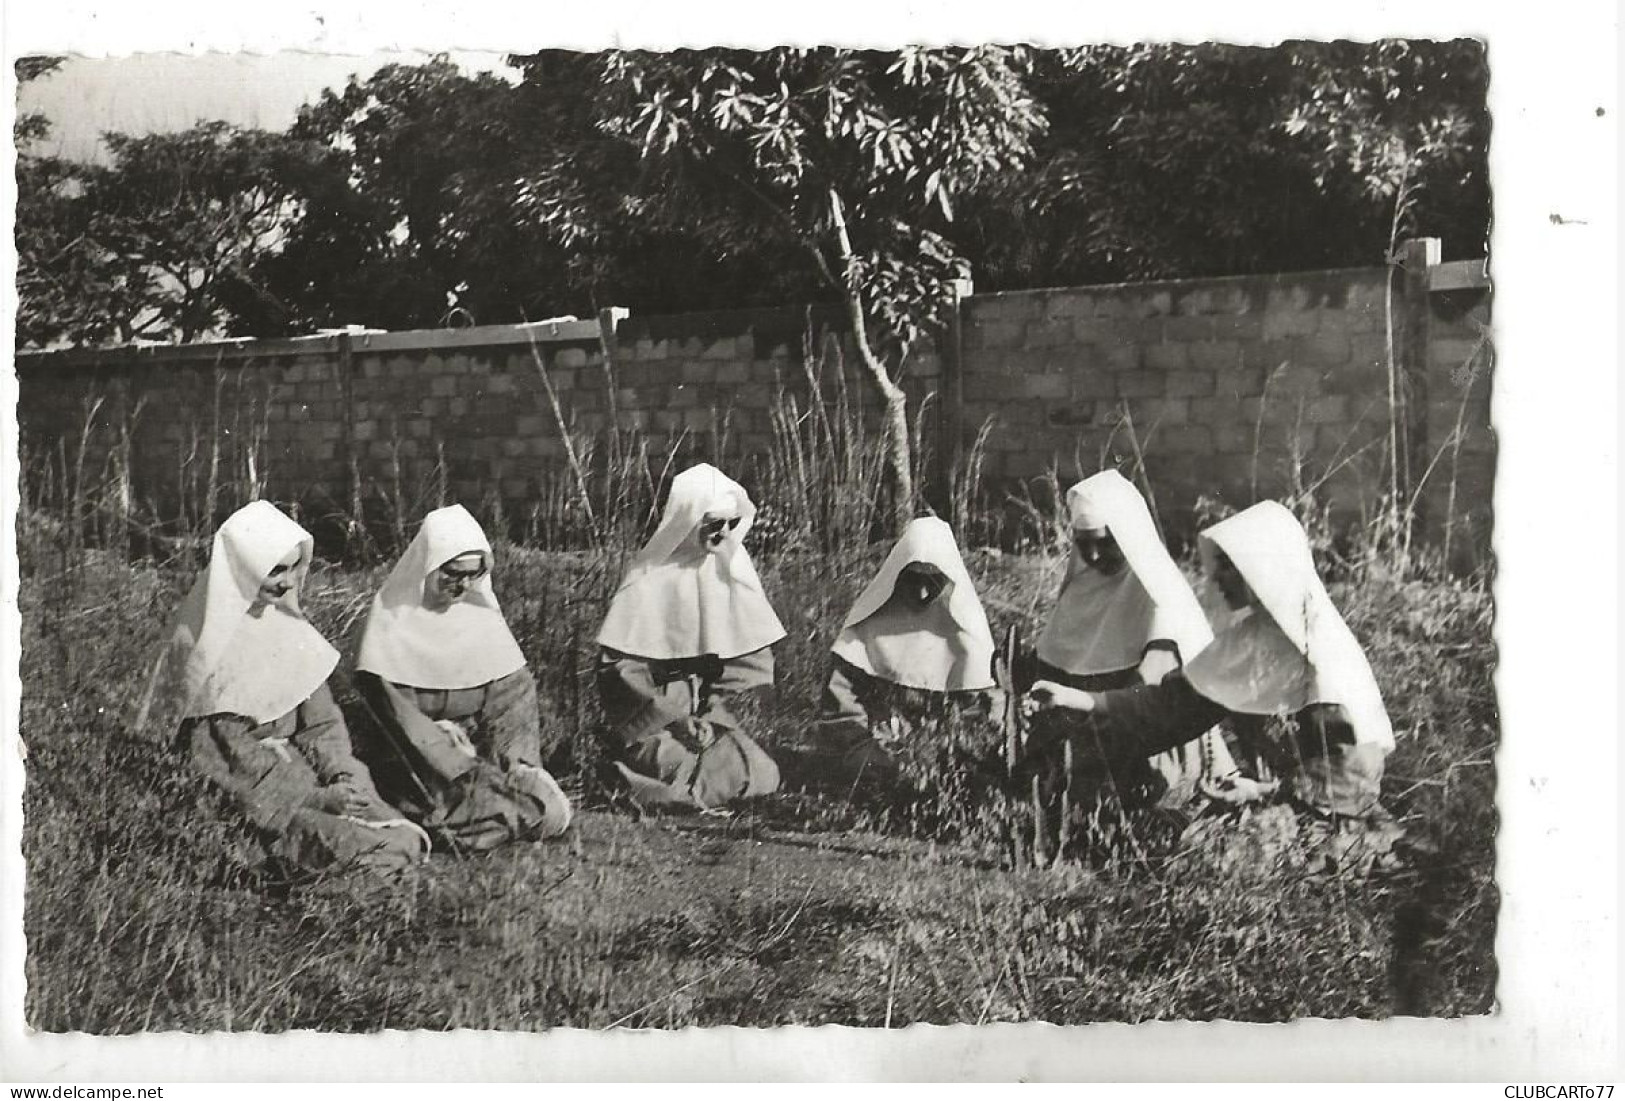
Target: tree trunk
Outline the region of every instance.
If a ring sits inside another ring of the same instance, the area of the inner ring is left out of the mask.
[[[898,536],[914,517],[915,495],[912,472],[912,453],[906,392],[892,377],[870,343],[860,290],[851,274],[855,258],[838,194],[832,189],[830,193],[830,206],[843,261],[843,295],[858,353],[871,379],[885,402],[885,426],[887,434],[887,456],[893,479],[893,526]]]

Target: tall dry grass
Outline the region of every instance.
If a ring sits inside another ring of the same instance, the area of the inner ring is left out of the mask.
[[[253,438],[229,455],[200,439],[176,458],[188,501],[176,516],[158,516],[130,480],[128,423],[99,441],[100,409],[88,407],[80,439],[27,446],[18,541],[22,576],[29,1020],[42,1029],[494,1027],[1026,1020],[1060,1021],[1479,1013],[1494,1002],[1494,654],[1487,576],[1451,574],[1442,554],[1407,536],[1403,503],[1374,502],[1371,522],[1351,534],[1333,528],[1308,471],[1292,497],[1338,604],[1369,652],[1400,736],[1384,796],[1420,845],[1409,870],[1364,882],[1308,874],[1308,844],[1288,814],[1209,819],[1154,851],[1041,873],[1012,866],[1011,834],[1021,817],[974,769],[980,733],[945,739],[947,758],[921,759],[909,798],[798,788],[701,839],[613,815],[584,815],[575,851],[546,847],[437,864],[394,885],[274,879],[258,861],[255,841],[189,772],[167,732],[135,729],[128,719],[162,628],[204,556],[214,521],[263,491],[269,473]],[[540,686],[555,769],[584,807],[608,805],[599,777],[593,635],[627,561],[651,526],[682,449],[653,450],[640,432],[572,435],[573,462],[516,518],[497,495],[471,505],[498,532],[498,592]],[[873,539],[886,509],[880,445],[830,353],[809,346],[802,378],[781,387],[768,456],[747,468],[763,507],[754,540],[764,582],[786,624],[777,693],[746,712],[768,747],[793,762],[815,709],[834,629],[887,548]],[[1059,581],[1065,532],[1059,472],[1014,505],[980,477],[987,425],[949,486],[950,509],[992,624],[1034,637]],[[334,684],[342,707],[354,704],[346,673],[367,602],[417,515],[445,499],[443,478],[387,488],[383,523],[355,517],[357,561],[318,563],[305,601],[315,624],[347,654]],[[727,466],[733,455],[725,413],[719,413],[700,451]],[[1136,443],[1129,473],[1144,482],[1148,457]],[[1019,556],[976,548],[993,540],[1027,548]],[[729,863],[739,851],[772,853],[767,862]]]

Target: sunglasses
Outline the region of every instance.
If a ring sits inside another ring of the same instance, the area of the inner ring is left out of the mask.
[[[484,563],[471,569],[458,569],[448,563],[438,568],[438,576],[447,583],[471,583],[479,580],[489,574],[489,566]]]
[[[730,532],[738,528],[741,522],[740,516],[729,519],[719,518],[705,521],[701,525],[700,530],[703,537],[710,539],[722,534],[725,530]]]

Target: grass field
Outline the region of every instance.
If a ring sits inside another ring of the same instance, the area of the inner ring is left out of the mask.
[[[571,839],[463,860],[443,855],[395,883],[339,879],[280,884],[254,871],[254,845],[187,770],[165,733],[132,729],[130,719],[161,634],[191,572],[80,549],[25,517],[20,533],[24,689],[27,1020],[40,1030],[498,1028],[950,1022],[1332,1017],[1483,1014],[1494,1005],[1494,658],[1488,585],[1413,568],[1391,573],[1375,555],[1343,568],[1333,594],[1370,653],[1399,734],[1385,795],[1425,854],[1406,870],[1360,881],[1307,873],[1307,848],[1286,811],[1203,820],[1149,857],[1040,871],[1010,868],[990,838],[922,839],[838,795],[790,791],[729,819],[636,819],[611,805],[596,783],[591,641],[624,558],[499,548],[498,593],[539,680],[558,773],[583,809]],[[817,699],[832,629],[884,550],[761,559],[764,583],[791,635],[779,648],[780,691],[753,716],[764,743],[791,759]],[[1059,579],[1059,559],[974,553],[969,558],[995,629],[1014,622],[1034,631]],[[355,629],[385,568],[320,567],[307,585],[306,610],[347,653],[334,684],[345,705]]]

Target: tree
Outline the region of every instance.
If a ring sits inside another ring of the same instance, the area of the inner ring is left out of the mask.
[[[93,342],[118,336],[121,322],[133,305],[121,295],[111,258],[95,244],[93,212],[81,200],[85,184],[84,165],[39,152],[39,146],[50,134],[50,122],[41,112],[20,113],[13,130],[17,153],[17,188],[15,242],[18,254],[17,341],[20,347],[42,347],[60,343]],[[44,78],[61,66],[62,57],[32,57],[19,59],[15,69],[20,83]]]
[[[951,300],[953,280],[968,273],[965,261],[946,235],[957,203],[1024,164],[1044,120],[1027,91],[1028,52],[1021,48],[982,47],[966,49],[906,49],[897,53],[779,48],[760,53],[731,50],[611,53],[603,65],[601,126],[636,147],[647,171],[641,194],[646,208],[735,254],[747,254],[767,242],[794,247],[844,307],[860,359],[885,404],[895,517],[900,528],[912,515],[915,501],[906,397],[899,378],[911,350]]]
[[[245,295],[270,296],[252,273],[257,260],[276,251],[303,211],[303,198],[291,182],[321,165],[321,149],[279,134],[210,121],[178,133],[141,136],[106,134],[112,164],[86,170],[82,201],[92,213],[94,242],[110,256],[122,294],[141,305],[121,327],[125,336],[190,342],[212,332],[233,328],[232,302]]]
[[[978,267],[978,282],[997,288],[1274,271],[1380,263],[1397,235],[1423,233],[1441,236],[1456,255],[1481,255],[1488,221],[1484,50],[1476,41],[1289,42],[1272,48],[1204,45],[1096,46],[1037,54],[1031,88],[1052,123],[1035,150],[1032,172],[1007,180],[968,212],[963,245]]]

